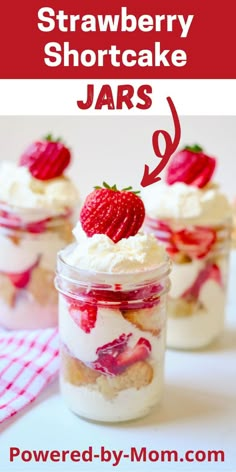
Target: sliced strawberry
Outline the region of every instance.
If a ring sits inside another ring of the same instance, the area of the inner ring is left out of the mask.
[[[175,255],[179,253],[179,250],[174,246],[166,246],[165,249],[169,255],[170,257],[174,257]]]
[[[123,333],[120,337],[113,340],[113,341],[102,346],[98,348],[96,352],[98,356],[97,360],[90,364],[91,368],[103,373],[110,375],[116,375],[121,370],[117,363],[117,359],[120,354],[125,350],[129,339],[131,335],[131,333],[127,335]]]
[[[123,238],[127,238],[136,234],[142,225],[144,220],[145,212],[144,205],[140,197],[135,194],[138,192],[132,192],[130,187],[121,191],[117,190],[116,186],[110,187],[104,182],[104,188],[96,187],[94,191],[88,195],[80,212],[80,220],[82,227],[89,238],[95,234],[105,234],[116,243]]]
[[[50,134],[45,139],[32,143],[24,152],[19,161],[19,165],[27,167],[34,178],[41,180],[47,180],[58,177],[62,175],[66,167],[69,165],[71,157],[70,150],[59,140],[54,140]]]
[[[53,218],[49,218],[51,217],[38,221],[37,221],[30,223],[24,223],[24,221],[19,217],[14,214],[9,212],[5,210],[0,210],[0,226],[1,226],[12,229],[21,230],[25,230],[31,233],[41,233],[45,231],[47,223]]]
[[[109,375],[116,375],[122,372],[130,365],[138,361],[146,359],[149,355],[151,350],[151,346],[148,340],[144,338],[140,338],[136,344],[133,348],[128,348],[127,345],[129,339],[132,335],[131,333],[127,335],[123,333],[120,337],[105,345],[98,348],[97,351],[98,356],[97,360],[92,363],[90,363],[90,367],[102,373]]]
[[[43,220],[42,220],[31,223],[28,223],[25,228],[28,232],[37,234],[38,233],[43,233],[46,229],[48,223],[51,219],[52,218],[48,218]]]
[[[153,219],[149,217],[145,217],[144,227],[147,227],[149,233],[151,229],[151,231],[159,241],[161,241],[165,243],[170,243],[171,241],[173,231],[172,230],[169,224],[161,220],[157,219]]]
[[[146,339],[144,338],[140,338],[134,347],[130,348],[128,348],[118,355],[117,360],[117,366],[122,369],[126,368],[132,364],[139,361],[145,360],[149,355],[151,351],[151,346],[150,342]]]
[[[145,220],[144,224],[146,225],[152,229],[157,229],[161,231],[165,232],[169,234],[172,234],[172,230],[169,224],[165,221],[159,219],[148,217],[150,216],[145,216]]]
[[[0,226],[9,228],[16,229],[20,227],[22,223],[21,219],[17,216],[4,210],[0,210]]]
[[[167,183],[171,185],[177,182],[183,182],[189,185],[193,185],[201,188],[205,186],[210,180],[214,172],[216,165],[216,159],[205,154],[200,146],[197,145],[193,146],[187,146],[182,150],[176,153],[172,158],[170,164],[167,169],[166,178]]]
[[[216,240],[216,232],[211,228],[196,226],[191,230],[185,229],[175,232],[172,236],[172,241],[175,247],[180,251],[186,254],[192,258],[201,258],[205,256],[210,250]]]
[[[90,333],[91,330],[95,327],[97,316],[97,307],[96,305],[76,300],[75,302],[70,303],[69,308],[69,312],[71,316],[77,325],[86,333]]]
[[[27,286],[30,280],[31,275],[31,271],[29,270],[19,274],[8,274],[8,276],[11,281],[12,285],[13,285],[18,288],[23,288]]]
[[[89,292],[96,300],[101,301],[107,301],[118,302],[122,303],[124,301],[131,301],[147,299],[153,296],[158,294],[162,291],[163,287],[161,284],[155,283],[151,283],[147,285],[140,287],[135,290],[125,291],[123,289],[111,291],[112,290],[93,290]]]
[[[223,287],[223,283],[222,276],[219,266],[215,265],[217,264],[212,264],[212,265],[209,271],[209,278],[213,280],[217,283],[222,287]]]
[[[121,286],[121,290],[98,290],[94,289],[83,295],[84,296],[88,296],[92,299],[99,305],[100,301],[103,305],[105,301],[107,307],[114,307],[114,303],[119,304],[115,307],[120,310],[125,309],[135,309],[150,308],[158,303],[160,299],[160,294],[164,287],[160,284],[155,283],[151,284],[129,291],[123,291]]]
[[[209,251],[216,240],[216,232],[211,228],[196,226],[191,229],[187,229],[176,231],[171,228],[169,224],[161,220],[156,220],[148,218],[144,220],[148,223],[147,224],[154,232],[157,239],[165,244],[165,248],[169,255],[173,256],[180,252],[185,254],[192,258],[200,258],[205,256]]]
[[[197,175],[192,182],[191,185],[193,185],[199,188],[201,188],[205,186],[210,180],[214,172],[216,165],[216,160],[213,158],[208,157],[207,165],[201,171],[200,175]]]
[[[20,273],[3,273],[8,276],[12,284],[16,287],[20,289],[25,288],[28,284],[30,280],[32,272],[38,265],[39,263],[40,257],[38,257],[37,261],[29,268],[25,271]]]
[[[222,278],[221,273],[219,267],[215,264],[210,263],[204,267],[199,273],[197,277],[192,286],[187,289],[183,294],[181,298],[185,298],[187,300],[198,299],[200,291],[202,287],[206,282],[207,280],[211,279],[213,280],[221,286],[222,286]]]

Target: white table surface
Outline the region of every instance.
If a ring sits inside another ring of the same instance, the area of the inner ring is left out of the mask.
[[[166,386],[164,399],[161,406],[144,419],[121,425],[100,425],[87,422],[77,417],[67,410],[59,394],[56,382],[47,389],[33,405],[0,427],[0,471],[61,471],[66,472],[79,471],[83,472],[108,471],[179,471],[227,471],[236,472],[236,270],[236,250],[231,255],[231,267],[226,330],[220,342],[207,350],[199,352],[190,352],[168,351],[166,358]],[[94,452],[99,452],[101,446],[111,449],[129,451],[130,447],[142,448],[146,446],[148,450],[178,450],[180,455],[187,450],[225,450],[225,462],[196,462],[192,463],[182,462],[144,462],[136,463],[123,459],[117,467],[97,459],[90,463],[75,462],[41,463],[17,461],[9,464],[9,447],[18,447],[22,450],[44,449],[69,450],[83,450],[93,446]]]

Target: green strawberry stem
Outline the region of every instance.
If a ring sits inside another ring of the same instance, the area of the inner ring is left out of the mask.
[[[113,186],[111,186],[105,182],[103,182],[103,186],[94,186],[94,189],[100,189],[104,188],[115,191],[119,191],[119,190],[116,185],[115,183]],[[127,187],[120,190],[124,192],[126,191],[130,191],[134,194],[138,194],[141,192],[139,191],[134,191],[132,190],[132,186],[128,186],[130,187]]]
[[[61,141],[61,137],[59,137],[55,139],[54,139],[53,135],[49,133],[49,134],[43,137],[43,140],[50,142],[59,142]]]
[[[203,152],[203,148],[197,144],[194,145],[190,146],[188,146],[184,147],[184,150],[188,150],[194,152],[194,153],[198,153]]]

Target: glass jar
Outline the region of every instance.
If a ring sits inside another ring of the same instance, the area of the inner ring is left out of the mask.
[[[163,243],[172,260],[171,287],[168,298],[167,346],[171,348],[184,349],[196,349],[205,347],[218,338],[223,333],[225,314],[229,256],[231,232],[231,223],[230,219],[215,224],[195,224],[189,223],[185,220],[157,219],[147,217],[145,223],[146,231],[155,235],[158,240]]]
[[[235,249],[236,249],[236,199],[235,199],[232,205],[233,218],[232,227],[232,248]]]
[[[0,326],[9,329],[36,329],[56,326],[58,317],[57,302],[57,293],[54,286],[54,281],[57,252],[72,241],[72,210],[67,210],[62,214],[55,217],[45,217],[45,211],[34,209],[34,210],[18,208],[1,203],[0,208]]]
[[[75,413],[82,417],[95,421],[112,422],[125,421],[141,417],[149,413],[150,409],[160,401],[163,388],[163,378],[165,343],[166,307],[166,297],[169,287],[170,262],[167,256],[165,261],[153,270],[128,274],[87,271],[76,269],[68,265],[63,259],[67,251],[73,250],[73,244],[58,255],[57,272],[55,283],[59,293],[59,328],[61,343],[61,371],[60,380],[62,394],[69,408]]]

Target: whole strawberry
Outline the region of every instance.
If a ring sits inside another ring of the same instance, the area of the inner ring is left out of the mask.
[[[48,134],[43,140],[36,141],[29,146],[25,151],[20,158],[19,163],[20,166],[26,166],[29,170],[32,176],[37,179],[42,180],[47,180],[52,179],[58,177],[62,175],[65,169],[70,163],[71,155],[70,150],[59,140],[54,140],[52,136]]]
[[[177,182],[181,182],[201,188],[205,186],[210,180],[212,176],[215,169],[216,163],[216,159],[205,154],[200,146],[195,145],[193,146],[187,146],[182,150],[178,152],[173,156],[167,169],[166,182],[171,185]]]
[[[144,219],[145,213],[144,205],[141,198],[136,194],[140,192],[132,192],[132,187],[125,188],[120,191],[115,186],[111,187],[104,182],[104,188],[96,186],[94,191],[88,195],[80,212],[80,219],[82,227],[89,238],[95,234],[105,234],[116,243],[123,238],[127,238],[136,234],[142,225]]]

